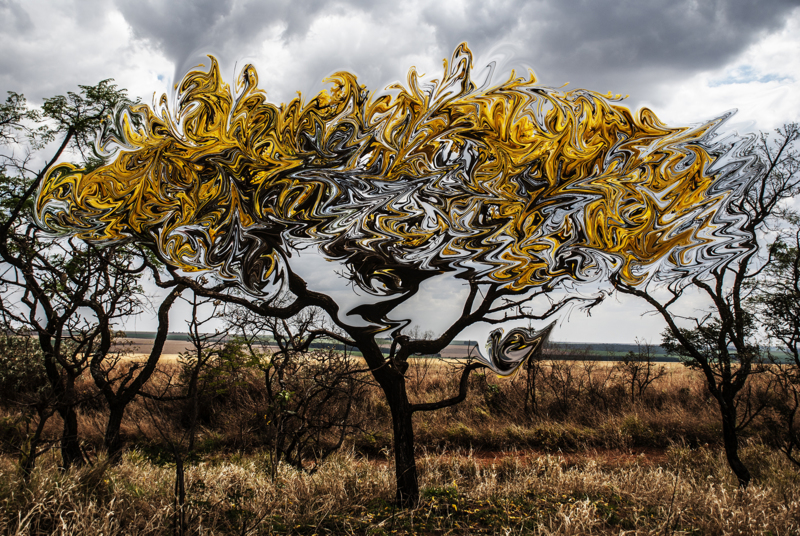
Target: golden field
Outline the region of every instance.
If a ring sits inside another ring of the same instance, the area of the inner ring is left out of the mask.
[[[540,361],[536,373],[535,405],[530,399],[529,369],[509,381],[472,373],[468,398],[456,407],[415,415],[417,456],[423,500],[415,509],[395,509],[389,410],[375,385],[356,405],[360,431],[350,435],[342,449],[309,472],[285,465],[272,467],[268,441],[258,420],[262,386],[256,373],[242,369],[233,387],[204,398],[196,446],[185,467],[187,534],[796,534],[800,529],[800,473],[776,450],[767,419],[756,418],[744,434],[743,458],[754,474],[754,485],[739,491],[721,452],[716,406],[698,373],[677,364],[666,364],[663,375],[632,401],[619,369],[609,362]],[[128,410],[123,429],[128,449],[119,464],[109,464],[100,449],[105,410],[96,398],[81,407],[80,425],[92,466],[60,472],[56,449],[43,456],[28,481],[21,476],[10,448],[0,458],[0,532],[7,534],[173,534],[175,519],[175,467],[169,456],[170,443],[163,430],[182,427],[180,418],[168,411],[155,413],[139,399]],[[416,401],[431,401],[453,395],[458,387],[457,361],[416,359],[405,376]],[[756,377],[748,396],[756,403],[762,378]],[[47,424],[50,437],[57,438],[60,423],[55,417]],[[14,413],[6,407],[4,421],[7,429]],[[177,365],[164,363],[164,374]],[[84,389],[92,390],[88,377]]]

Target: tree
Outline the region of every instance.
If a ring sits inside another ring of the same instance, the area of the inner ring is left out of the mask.
[[[186,502],[185,465],[194,455],[199,424],[201,398],[218,387],[209,371],[214,369],[214,363],[231,343],[225,341],[220,330],[208,331],[210,322],[220,313],[220,304],[199,299],[197,295],[191,295],[190,299],[182,298],[191,305],[191,311],[187,324],[190,347],[179,355],[179,367],[159,367],[157,380],[143,385],[144,389],[140,393],[143,398],[143,406],[152,425],[146,429],[155,429],[161,439],[168,447],[168,452],[175,466],[173,528],[175,535],[187,534],[190,519],[186,519],[189,512]],[[199,312],[204,305],[212,307],[212,314],[204,317]],[[156,347],[163,334],[160,329],[157,335]],[[144,435],[146,430],[137,423]],[[176,288],[167,295],[174,296]],[[163,331],[164,340],[167,332]]]
[[[753,311],[746,305],[754,290],[753,282],[775,262],[775,248],[770,248],[766,259],[762,255],[765,251],[763,234],[772,220],[777,217],[784,201],[800,194],[800,168],[796,146],[799,129],[798,124],[787,124],[772,137],[762,134],[750,150],[750,154],[758,159],[758,173],[745,189],[731,199],[730,213],[746,219],[742,227],[741,254],[725,257],[711,268],[707,275],[692,277],[690,286],[672,285],[668,290],[668,298],[664,301],[648,286],[635,286],[614,277],[615,287],[621,292],[637,296],[651,305],[667,323],[663,346],[669,351],[683,356],[688,364],[703,371],[708,389],[717,402],[722,424],[723,442],[727,460],[741,487],[746,487],[752,477],[739,455],[739,434],[755,417],[752,411],[741,411],[739,396],[764,356],[758,337]],[[679,313],[674,311],[676,302],[685,294],[687,288],[697,289],[710,299],[711,305],[706,315],[695,319],[693,327],[681,327]]]
[[[622,382],[630,394],[630,401],[633,405],[637,398],[641,399],[645,392],[651,384],[666,375],[666,370],[663,365],[659,366],[654,362],[650,343],[636,339],[637,351],[630,351],[615,365],[622,375]]]
[[[537,292],[510,291],[499,284],[485,285],[478,282],[469,282],[470,291],[459,318],[437,338],[430,338],[424,335],[417,340],[401,333],[394,336],[389,355],[384,354],[374,329],[370,326],[345,324],[339,317],[339,306],[331,297],[308,289],[307,282],[287,268],[288,286],[293,296],[291,303],[276,307],[270,302],[259,302],[241,294],[227,292],[233,286],[227,282],[213,287],[178,274],[176,270],[169,267],[173,280],[158,283],[169,289],[178,281],[199,295],[233,304],[266,319],[290,319],[298,317],[307,308],[316,307],[325,312],[343,333],[325,328],[311,329],[300,345],[306,348],[319,339],[334,340],[357,349],[361,352],[369,371],[383,392],[391,412],[394,447],[398,502],[405,505],[415,503],[419,497],[419,487],[414,452],[413,415],[418,412],[438,410],[458,404],[466,398],[470,372],[487,365],[478,361],[471,362],[462,369],[458,392],[451,397],[435,402],[412,404],[409,399],[406,375],[409,366],[408,359],[415,355],[432,355],[442,351],[467,327],[479,322],[496,325],[511,321],[546,319],[572,303],[583,303],[588,306],[596,305],[601,299],[597,297],[589,299],[579,296],[567,296],[555,301],[548,301],[542,312],[535,312],[528,306],[537,299],[548,300],[552,289],[544,289]],[[534,352],[549,334],[549,329],[518,342],[528,346],[528,353]]]
[[[362,363],[352,356],[350,349],[332,341],[311,342],[315,331],[325,326],[325,316],[323,311],[311,308],[290,319],[265,318],[239,306],[227,315],[228,331],[235,334],[234,342],[244,356],[244,363],[261,374],[265,393],[263,400],[255,400],[252,409],[257,417],[251,430],[266,439],[269,445],[271,476],[276,477],[279,463],[287,463],[301,470],[315,471],[321,462],[339,449],[348,435],[360,429],[360,422],[355,420],[355,409],[364,396],[368,383]]]
[[[791,462],[800,469],[800,424],[797,419],[800,415],[800,214],[790,210],[782,210],[776,226],[778,235],[771,247],[771,260],[754,284],[754,294],[751,302],[756,312],[756,317],[768,334],[770,346],[777,343],[778,353],[770,351],[769,355],[772,365],[768,370],[776,378],[776,393],[774,404],[780,421],[773,428],[783,451]]]
[[[98,349],[90,353],[89,368],[95,384],[106,401],[109,412],[104,438],[104,446],[111,461],[118,461],[124,446],[120,432],[126,408],[140,393],[146,382],[151,378],[155,371],[169,333],[169,312],[175,301],[187,287],[178,284],[163,297],[156,311],[157,326],[156,335],[150,351],[144,362],[138,360],[122,362],[119,357],[114,357],[112,336],[114,329],[113,321],[126,319],[138,311],[131,309],[110,307],[115,300],[138,299],[141,294],[141,288],[131,289],[125,285],[125,281],[114,273],[108,280],[109,288],[106,294],[95,294],[83,304],[92,310],[97,320]],[[121,270],[121,274],[127,274],[129,270]]]
[[[5,406],[13,408],[19,417],[9,423],[10,419],[5,421],[6,428],[10,424],[13,431],[10,435],[7,429],[4,439],[5,446],[19,451],[21,470],[26,477],[30,475],[37,457],[49,449],[49,443],[43,436],[45,425],[54,412],[53,393],[47,380],[40,348],[31,337],[6,331],[0,339],[0,402]]]
[[[45,175],[64,157],[77,157],[87,169],[100,165],[104,160],[94,146],[99,131],[101,145],[116,139],[117,114],[132,101],[108,79],[94,86],[80,86],[80,92],[46,99],[40,110],[30,109],[22,95],[10,93],[6,103],[0,107],[0,140],[4,145],[0,157],[0,188],[3,194],[0,209],[0,257],[2,261],[0,279],[0,311],[5,331],[36,338],[52,395],[47,399],[63,421],[61,448],[64,467],[83,463],[84,457],[80,447],[76,407],[82,400],[77,384],[87,369],[110,406],[104,444],[113,458],[120,451],[119,430],[125,408],[152,373],[167,331],[166,314],[175,298],[172,293],[161,303],[159,337],[148,362],[141,368],[138,363],[124,363],[115,357],[114,343],[115,323],[137,312],[144,305],[141,295],[140,279],[146,263],[134,261],[142,256],[129,245],[117,244],[103,248],[78,240],[50,236],[36,225],[33,216],[33,194],[40,186]],[[35,162],[47,155],[45,165],[36,169]],[[38,423],[49,414],[42,408]]]
[[[721,120],[690,129],[665,127],[648,109],[634,113],[609,98],[583,89],[567,92],[536,86],[534,78],[514,78],[494,86],[471,79],[472,55],[464,43],[457,48],[439,80],[423,83],[412,69],[407,86],[392,93],[369,93],[350,73],[336,73],[332,87],[306,103],[299,98],[280,106],[267,102],[252,65],[245,67],[234,91],[222,79],[215,58],[208,70],[191,70],[177,88],[177,109],[136,107],[130,111],[139,123],[123,123],[124,150],[115,161],[96,169],[58,168],[48,175],[36,203],[41,225],[96,243],[132,241],[150,249],[165,265],[172,280],[158,280],[166,289],[182,283],[201,296],[234,304],[265,318],[289,319],[312,307],[323,311],[338,329],[315,330],[305,341],[327,338],[358,348],[391,409],[399,503],[414,503],[420,495],[414,461],[413,413],[447,407],[465,399],[469,373],[483,365],[503,375],[512,374],[545,340],[549,330],[516,329],[491,332],[488,355],[464,366],[458,394],[435,403],[413,404],[408,398],[406,375],[410,356],[437,354],[468,326],[545,319],[573,304],[596,305],[603,296],[583,297],[571,282],[602,280],[615,273],[621,284],[639,285],[668,264],[692,275],[690,250],[705,244],[713,221],[696,217],[723,209],[731,175],[706,173],[726,153],[709,151],[706,141]],[[403,331],[405,322],[391,316],[431,278],[449,273],[465,285],[464,302],[452,305],[461,315],[437,337],[419,339]],[[315,250],[340,265],[344,280],[364,297],[361,304],[343,311],[329,293],[312,290],[297,268],[295,250]],[[201,270],[216,275],[208,285],[186,275]],[[387,332],[393,340],[387,355],[376,337]]]
[[[86,266],[87,257],[80,252],[74,259],[69,251],[76,245],[71,241],[61,242],[53,254],[46,251],[51,244],[43,242],[42,233],[32,222],[32,197],[49,168],[68,152],[84,155],[95,155],[94,144],[96,133],[103,120],[119,106],[131,101],[107,79],[96,86],[81,86],[81,92],[45,99],[41,111],[29,109],[24,96],[10,92],[5,104],[0,107],[0,136],[4,149],[0,157],[0,175],[3,191],[0,221],[0,258],[4,262],[2,310],[6,329],[17,330],[21,326],[32,327],[40,342],[48,378],[54,390],[57,410],[64,422],[62,445],[63,464],[67,466],[84,460],[77,439],[77,430],[75,380],[86,366],[85,351],[95,337],[75,336],[69,330],[79,330],[81,321],[76,313],[80,305],[70,298],[63,299],[75,291],[80,301],[90,290],[91,282],[83,277],[98,265]],[[34,169],[34,150],[44,150],[54,141],[58,145],[40,169]],[[49,272],[50,278],[40,279],[43,271]]]

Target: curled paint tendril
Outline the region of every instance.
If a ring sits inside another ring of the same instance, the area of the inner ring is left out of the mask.
[[[612,99],[587,90],[560,91],[535,85],[535,79],[510,76],[504,83],[478,85],[471,79],[472,55],[463,43],[445,63],[442,79],[423,81],[412,68],[405,86],[397,84],[380,93],[366,91],[351,73],[339,72],[330,78],[332,87],[305,103],[299,97],[285,105],[271,104],[257,85],[256,69],[247,65],[233,90],[223,82],[214,57],[208,70],[191,70],[177,87],[177,107],[171,114],[165,96],[157,106],[134,105],[120,120],[122,149],[110,163],[89,171],[64,164],[51,169],[40,189],[35,211],[42,226],[95,242],[134,240],[153,245],[165,262],[186,271],[211,270],[256,294],[279,282],[292,249],[315,246],[328,258],[344,262],[358,286],[377,296],[406,292],[428,276],[451,271],[466,279],[497,283],[515,291],[550,286],[564,280],[593,280],[613,272],[624,283],[638,286],[658,274],[675,282],[708,270],[741,250],[743,215],[728,213],[728,198],[748,185],[753,166],[744,153],[748,140],[715,141],[714,133],[725,117],[694,127],[667,127],[647,108],[634,113]]]

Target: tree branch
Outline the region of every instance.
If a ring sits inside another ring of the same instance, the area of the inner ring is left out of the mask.
[[[452,406],[461,402],[466,398],[468,385],[469,376],[472,371],[485,366],[481,363],[473,362],[468,365],[463,369],[459,385],[459,392],[456,396],[436,402],[430,403],[411,404],[410,409],[411,412],[426,411],[432,411]]]

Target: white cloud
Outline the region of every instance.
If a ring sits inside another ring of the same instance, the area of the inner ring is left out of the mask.
[[[732,61],[711,70],[701,72],[685,80],[676,80],[666,92],[662,92],[662,97],[650,104],[660,117],[669,123],[686,124],[717,116],[730,109],[737,108],[738,112],[727,125],[728,129],[743,133],[755,130],[771,130],[787,122],[800,121],[800,37],[800,9],[794,11],[783,30],[765,36],[750,46]]]
[[[387,84],[404,79],[407,71],[413,64],[422,71],[437,72],[441,69],[441,58],[437,58],[436,44],[431,31],[417,21],[412,13],[398,16],[392,20],[392,31],[386,31],[385,26],[371,14],[354,10],[341,12],[324,14],[314,20],[305,34],[288,40],[283,38],[283,27],[273,29],[261,43],[257,52],[246,57],[246,61],[252,62],[259,71],[261,86],[265,88],[273,101],[284,102],[295,97],[298,90],[305,96],[312,96],[325,87],[322,80],[337,71],[346,70],[356,73],[361,83],[372,89],[382,90]]]
[[[105,78],[114,78],[119,86],[128,88],[132,95],[148,95],[155,89],[165,88],[164,84],[158,82],[158,75],[172,74],[172,65],[165,61],[162,53],[132,39],[131,29],[119,12],[104,8],[102,3],[92,6],[79,2],[74,5],[33,0],[22,6],[33,22],[29,29],[16,27],[12,19],[0,24],[0,47],[4,53],[0,56],[0,90],[24,92],[32,102],[39,102],[42,98],[77,90],[78,84],[92,85]]]
[[[594,90],[630,93],[629,106],[650,105],[662,119],[672,124],[688,124],[714,117],[734,107],[740,110],[726,128],[740,131],[767,130],[800,117],[800,11],[790,2],[758,6],[736,1],[677,2],[668,6],[651,3],[515,1],[493,2],[360,2],[355,0],[326,3],[301,0],[206,2],[75,1],[71,2],[0,0],[0,90],[22,91],[34,102],[110,77],[146,102],[170,89],[176,75],[203,60],[204,52],[218,54],[226,80],[232,81],[244,63],[251,62],[259,69],[260,83],[274,102],[287,101],[301,91],[308,97],[324,87],[321,79],[337,70],[352,69],[369,88],[380,90],[393,81],[403,81],[412,64],[432,78],[440,75],[442,62],[459,42],[468,40],[481,66],[492,55],[516,54],[509,64],[532,66],[544,83],[558,86],[568,81]],[[587,320],[576,310],[557,329],[554,339],[580,341],[630,341],[637,335],[657,342],[664,323],[656,317],[641,315],[647,308],[635,299],[623,298],[604,302]],[[464,289],[451,276],[427,281],[421,294],[395,315],[439,332],[460,307]],[[332,292],[341,279],[329,274],[315,282]],[[686,309],[691,312],[702,302],[690,296]],[[497,80],[506,73],[501,66]]]

